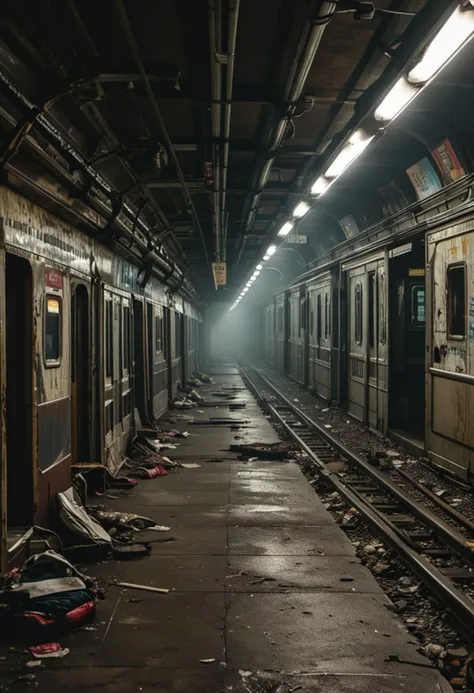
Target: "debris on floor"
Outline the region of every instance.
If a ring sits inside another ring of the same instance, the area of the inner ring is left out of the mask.
[[[1,617],[5,631],[11,633],[14,640],[26,641],[30,646],[47,642],[54,642],[61,636],[73,629],[91,622],[95,618],[96,602],[100,595],[95,582],[81,573],[63,556],[51,550],[33,555],[25,561],[22,569],[14,569],[6,577],[4,589],[0,590]]]
[[[292,443],[279,442],[274,444],[256,443],[239,445],[231,444],[228,449],[232,452],[236,452],[242,455],[252,457],[256,457],[260,459],[273,460],[281,460],[286,458],[292,448]]]

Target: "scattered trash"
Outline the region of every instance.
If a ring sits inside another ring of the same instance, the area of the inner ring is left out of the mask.
[[[400,457],[400,453],[393,450],[388,450],[387,449],[386,454],[387,457],[396,458]]]
[[[355,507],[351,507],[344,515],[342,519],[342,525],[347,527],[354,526],[358,523],[359,519],[359,513]]]
[[[171,527],[167,526],[155,525],[151,527],[147,527],[147,530],[155,531],[160,532],[167,532],[171,530]]]
[[[372,566],[371,571],[376,575],[381,575],[387,571],[390,567],[391,566],[387,563],[381,562],[377,562],[376,564]]]
[[[207,659],[199,659],[200,663],[212,663],[216,661],[216,659],[214,658],[209,658]]]
[[[430,643],[420,649],[420,653],[421,651],[425,656],[434,661],[440,658],[445,652],[445,648],[441,645],[434,644]]]
[[[115,585],[121,587],[129,589],[135,589],[145,591],[167,594],[170,592],[170,589],[164,588],[158,588],[150,586],[131,583],[125,582],[116,582]]]
[[[125,560],[132,560],[145,557],[149,557],[151,554],[151,546],[146,543],[140,543],[130,544],[128,543],[124,545],[114,545],[112,554],[114,559]]]
[[[105,529],[118,528],[141,530],[147,529],[155,526],[155,522],[149,518],[132,513],[128,513],[115,511],[101,510],[103,509],[90,508],[89,512]]]
[[[329,429],[333,428],[332,427],[330,424],[324,424],[324,428]]]
[[[59,643],[53,642],[55,643],[48,643],[35,646],[29,647],[30,652],[36,659],[53,658],[62,658],[69,654],[69,648],[62,648]]]
[[[40,667],[42,666],[42,662],[39,660],[30,660],[32,661],[28,661],[25,663],[25,667],[29,669],[34,668]]]
[[[329,411],[329,408],[327,407],[320,410],[322,411],[320,412],[324,413]]]
[[[34,687],[38,687],[38,685],[37,678],[35,674],[26,674],[18,677],[18,681],[24,682],[28,685],[33,685]]]
[[[202,465],[195,463],[182,463],[179,465],[183,468],[187,469],[191,469],[200,468]]]

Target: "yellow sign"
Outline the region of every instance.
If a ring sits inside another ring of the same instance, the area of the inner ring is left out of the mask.
[[[213,262],[212,265],[214,279],[216,287],[221,286],[226,286],[226,263],[222,262]]]
[[[409,276],[412,277],[424,277],[425,275],[425,270],[423,269],[409,269]]]

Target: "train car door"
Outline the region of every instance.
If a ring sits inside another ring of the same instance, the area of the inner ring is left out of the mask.
[[[71,288],[71,347],[72,351],[71,366],[71,387],[72,407],[71,437],[72,459],[73,463],[86,462],[91,461],[91,417],[90,412],[91,374],[90,329],[89,292],[85,284],[74,281]]]
[[[35,363],[33,341],[33,285],[31,265],[26,259],[7,253],[5,263],[6,305],[6,433],[7,479],[7,528],[23,528],[32,526],[35,512],[34,499],[33,418],[33,368]]]
[[[389,424],[392,431],[398,434],[407,434],[412,438],[422,441],[424,437],[425,393],[425,264],[423,239],[389,250],[390,328],[390,369]]]
[[[349,310],[347,332],[348,385],[347,390],[348,412],[374,429],[385,431],[387,424],[387,392],[388,370],[387,329],[387,296],[385,258],[381,257],[369,260],[358,266],[347,267],[348,302]]]
[[[166,409],[168,401],[167,382],[168,384],[167,361],[167,332],[165,324],[165,309],[160,305],[147,302],[147,357],[148,379],[148,390],[149,394],[148,403],[148,416],[151,421],[160,416]]]

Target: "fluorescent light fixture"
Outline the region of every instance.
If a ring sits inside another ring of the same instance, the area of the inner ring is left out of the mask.
[[[270,257],[270,254],[266,253],[263,258],[263,261],[267,261]]]
[[[311,189],[311,194],[314,195],[320,195],[324,193],[328,187],[329,185],[329,181],[328,181],[323,177],[325,176],[320,176],[313,184],[312,188]]]
[[[249,288],[250,287],[245,287],[242,293],[244,294],[248,292]]]
[[[294,208],[292,216],[297,218],[301,218],[306,215],[310,208],[310,206],[307,202],[303,201],[302,201]]]
[[[252,282],[249,280],[246,285],[246,287],[250,287],[250,286]]]
[[[259,275],[261,271],[262,270],[257,270],[253,273],[252,277],[256,279]]]
[[[286,237],[292,229],[294,225],[294,222],[288,221],[283,224],[283,225],[278,233],[279,238],[280,237]]]
[[[374,115],[376,120],[387,122],[393,120],[411,101],[419,93],[419,88],[409,83],[405,77],[401,77],[395,84],[382,101],[375,111]]]
[[[256,269],[256,270],[261,271],[263,267],[263,265],[261,264],[257,264]]]
[[[276,252],[277,248],[277,246],[273,244],[268,247],[267,252],[266,254],[270,257]]]
[[[433,77],[458,51],[474,33],[474,9],[463,10],[458,6],[435,36],[426,49],[421,59],[408,75],[408,80],[415,84],[423,84]]]
[[[324,176],[327,178],[336,178],[346,170],[349,166],[365,149],[372,140],[373,136],[368,135],[364,130],[360,129],[353,133],[338,155],[326,171]]]

